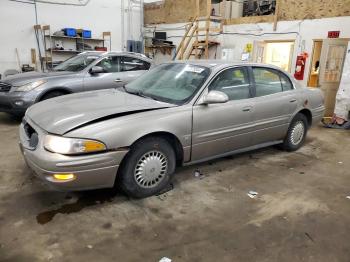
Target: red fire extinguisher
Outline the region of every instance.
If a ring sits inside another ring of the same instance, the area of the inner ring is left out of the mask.
[[[303,80],[304,78],[305,67],[307,58],[308,58],[308,53],[304,52],[303,53],[297,56],[296,66],[295,70],[295,74],[294,75],[295,79],[299,80]]]

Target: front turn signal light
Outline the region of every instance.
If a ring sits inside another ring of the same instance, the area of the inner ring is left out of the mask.
[[[77,177],[73,174],[72,173],[68,174],[54,174],[53,177],[57,180],[64,181],[73,180]]]

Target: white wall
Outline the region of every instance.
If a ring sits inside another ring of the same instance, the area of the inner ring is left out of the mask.
[[[102,32],[109,31],[112,33],[112,50],[122,50],[123,46],[122,40],[121,0],[92,0],[85,6],[75,6],[37,3],[38,23],[42,25],[47,24],[51,25],[51,32],[59,30],[65,27],[82,28],[92,30],[93,37],[102,38]],[[18,69],[16,57],[15,48],[18,48],[20,59],[22,64],[31,64],[30,48],[37,48],[33,26],[36,22],[34,5],[4,0],[0,0],[0,73],[2,73],[7,69]],[[135,5],[132,12],[132,24],[130,30],[127,25],[128,19],[128,0],[123,0],[125,4],[125,33],[124,37],[125,41],[129,38],[136,40],[140,40],[140,8]]]
[[[233,49],[233,60],[241,60],[241,55],[247,43],[254,43],[254,41],[275,40],[295,40],[295,48],[292,60],[292,66],[291,71],[294,72],[295,68],[295,63],[297,55],[304,51],[308,52],[310,56],[307,62],[304,80],[300,82],[305,85],[307,84],[312,52],[313,43],[313,39],[326,39],[329,31],[341,31],[340,38],[350,38],[350,17],[339,17],[335,18],[329,18],[312,20],[294,21],[282,21],[278,22],[277,32],[273,32],[273,23],[268,23],[250,24],[232,25],[224,26],[224,35],[211,37],[221,42],[221,48],[226,48]],[[179,43],[185,31],[183,27],[184,24],[172,24],[170,25],[157,25],[156,29],[160,31],[165,30],[168,34],[169,40],[174,41],[175,45]],[[273,33],[271,35],[266,33]],[[254,34],[260,36],[253,36]]]

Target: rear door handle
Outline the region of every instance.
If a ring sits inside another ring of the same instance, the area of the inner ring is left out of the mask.
[[[115,79],[114,82],[119,83],[124,82],[120,79]]]
[[[288,102],[293,103],[297,101],[297,99],[293,99]]]

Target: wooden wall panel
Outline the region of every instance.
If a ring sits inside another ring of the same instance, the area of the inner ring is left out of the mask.
[[[350,16],[350,0],[296,0],[281,0],[280,10],[279,15],[279,20],[292,20],[313,19],[331,17]]]
[[[350,0],[280,0],[280,6],[278,20],[283,21],[293,20],[312,19],[331,17],[350,16]],[[195,14],[196,0],[164,0],[162,4],[145,4],[145,24],[171,23],[188,22]],[[257,22],[270,22],[271,17],[261,18],[258,17],[254,18],[245,18],[244,17],[235,19],[232,21],[227,21],[226,24],[235,24]],[[201,16],[205,16],[206,4],[206,0],[201,0]]]
[[[145,20],[145,24],[174,23],[187,22],[191,20],[195,16],[196,10],[196,0],[164,0],[162,4],[157,3],[155,4],[145,4],[145,10],[144,14]],[[200,4],[201,16],[205,16],[206,12],[206,0],[200,0]]]

